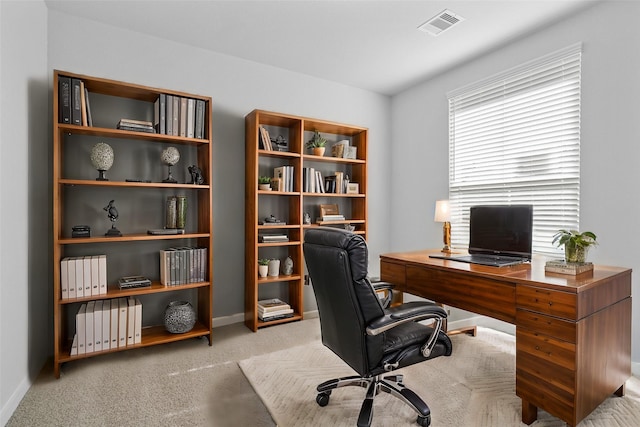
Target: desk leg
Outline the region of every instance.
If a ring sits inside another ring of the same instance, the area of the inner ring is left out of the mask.
[[[522,399],[522,422],[529,425],[537,420],[537,410],[538,408],[534,405]]]
[[[619,397],[623,397],[625,394],[625,384],[623,384],[614,392],[614,396],[615,395]]]
[[[450,336],[463,333],[475,337],[477,334],[477,327],[475,326],[464,327],[449,331],[448,328],[448,321],[449,320],[445,319],[442,325],[442,329],[446,334]],[[441,307],[444,307],[444,305],[440,303],[435,303]]]

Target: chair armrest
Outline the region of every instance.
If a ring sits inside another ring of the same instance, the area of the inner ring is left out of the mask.
[[[380,300],[383,308],[388,308],[392,302],[393,296],[393,291],[394,285],[388,282],[372,282],[371,285],[376,293],[380,291],[385,291],[385,297]]]
[[[391,290],[396,286],[388,282],[371,282],[371,284],[376,291],[381,290]]]
[[[442,307],[436,304],[428,302],[409,302],[393,308],[387,309],[385,315],[373,321],[367,326],[366,331],[368,335],[377,335],[392,328],[404,323],[430,319],[443,319],[447,318],[447,313]]]

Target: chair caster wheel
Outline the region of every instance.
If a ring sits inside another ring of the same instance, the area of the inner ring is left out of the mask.
[[[418,425],[419,425],[422,427],[429,427],[431,422],[431,416],[429,415],[425,416],[418,416],[416,421]]]
[[[316,397],[316,401],[319,406],[324,407],[328,405],[330,396],[330,392],[322,392],[324,393],[319,393]]]

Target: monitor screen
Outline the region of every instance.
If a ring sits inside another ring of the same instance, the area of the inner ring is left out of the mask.
[[[469,253],[477,253],[512,256],[531,259],[532,247],[533,205],[518,205],[504,206],[474,206],[470,208],[470,230]]]

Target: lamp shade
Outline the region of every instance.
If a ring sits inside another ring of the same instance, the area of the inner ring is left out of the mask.
[[[434,220],[436,222],[449,222],[451,218],[449,200],[437,200],[436,202]]]

